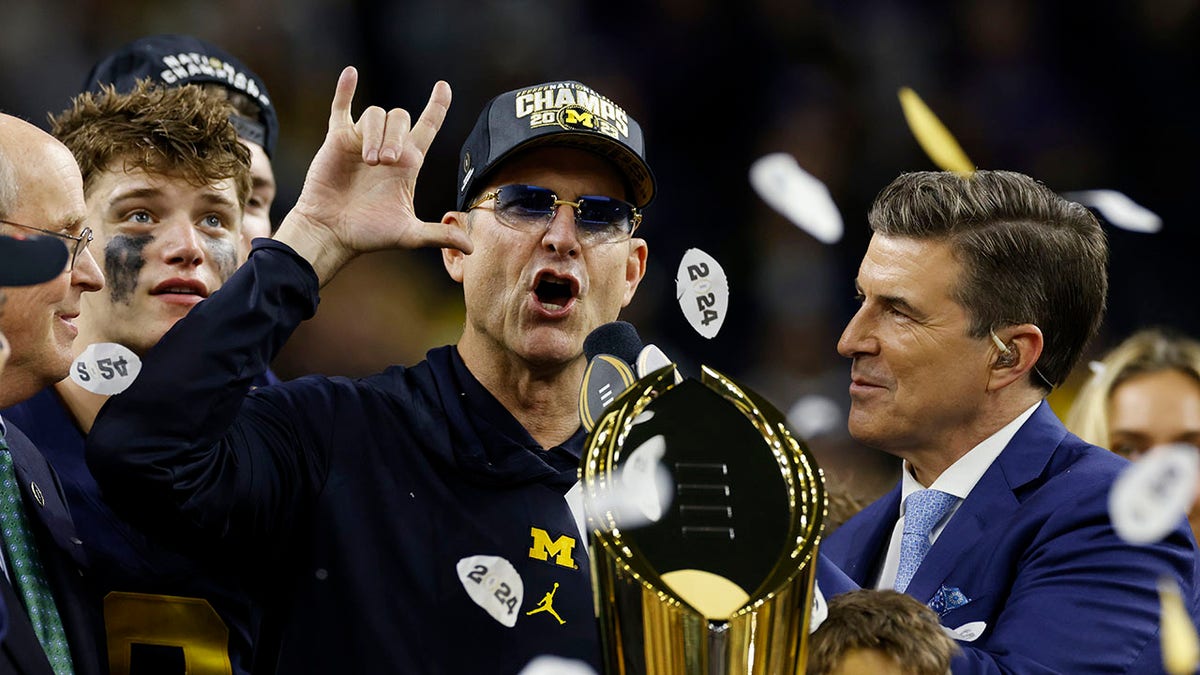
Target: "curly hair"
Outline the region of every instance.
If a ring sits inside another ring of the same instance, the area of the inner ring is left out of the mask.
[[[836,596],[829,600],[827,617],[809,638],[808,672],[817,675],[829,674],[839,665],[848,652],[858,649],[878,650],[890,657],[909,675],[944,675],[949,672],[951,658],[959,652],[957,644],[943,631],[936,613],[912,596],[890,590],[861,589]]]
[[[119,93],[110,85],[104,85],[100,93],[83,92],[74,98],[70,107],[59,114],[50,116],[51,133],[69,148],[80,167],[86,195],[100,173],[110,169],[115,161],[124,161],[127,169],[140,168],[150,173],[184,178],[191,184],[202,186],[229,179],[234,181],[240,205],[244,207],[251,193],[250,155],[229,120],[236,111],[229,102],[196,86],[164,87],[145,78],[126,94]]]

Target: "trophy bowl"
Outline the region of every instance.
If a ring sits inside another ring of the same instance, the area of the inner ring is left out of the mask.
[[[808,448],[789,430],[784,415],[758,395],[716,371],[704,366],[701,379],[678,379],[671,364],[633,383],[607,407],[588,435],[582,460],[581,480],[605,670],[608,674],[695,675],[804,673],[818,544],[828,508],[823,476]]]

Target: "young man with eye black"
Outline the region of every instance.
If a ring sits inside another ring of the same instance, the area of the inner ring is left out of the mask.
[[[516,673],[541,653],[585,660],[598,668],[600,656],[586,542],[567,497],[576,481],[583,441],[576,400],[586,363],[582,343],[591,330],[614,319],[632,298],[645,271],[648,245],[633,232],[654,191],[639,127],[616,104],[579,82],[554,82],[502,94],[488,104],[462,149],[457,207],[434,224],[417,219],[412,206],[417,174],[450,104],[449,86],[438,82],[423,113],[413,122],[403,109],[367,108],[356,122],[349,111],[358,73],[346,68],[338,84],[325,143],[314,160],[297,204],[271,241],[258,240],[249,260],[217,295],[195,308],[146,357],[139,380],[105,406],[88,441],[89,463],[116,507],[155,536],[236,558],[247,568],[271,572],[271,596],[257,650],[263,672],[448,673]],[[309,377],[246,392],[245,382],[263,370],[297,324],[315,312],[320,287],[354,256],[377,249],[440,246],[446,270],[464,288],[466,313],[463,335],[456,345],[432,349],[423,362],[361,379]]]
[[[276,110],[263,81],[243,63],[214,44],[190,35],[176,34],[159,34],[141,37],[121,46],[96,63],[86,78],[83,90],[98,94],[104,85],[113,85],[118,93],[128,93],[140,80],[147,79],[162,86],[173,87],[189,85],[199,86],[231,103],[234,109],[230,117],[241,141],[250,150],[252,187],[243,218],[240,257],[243,261],[254,238],[271,236],[270,210],[277,190],[271,159],[275,154],[279,128]]]
[[[86,217],[108,285],[102,292],[85,295],[76,324],[75,357],[94,344],[115,343],[143,356],[178,320],[220,288],[238,266],[242,217],[251,188],[249,152],[230,123],[230,103],[197,87],[166,88],[144,81],[123,95],[110,87],[75,97],[70,108],[51,118],[52,131],[73,154],[82,172]],[[88,380],[67,378],[3,413],[26,431],[57,471],[92,565],[92,593],[103,607],[111,673],[120,675],[137,672],[174,673],[249,672],[256,621],[254,605],[242,580],[218,563],[198,555],[188,557],[148,543],[142,534],[111,512],[85,463],[83,441],[107,395],[88,386],[102,381],[95,370]]]

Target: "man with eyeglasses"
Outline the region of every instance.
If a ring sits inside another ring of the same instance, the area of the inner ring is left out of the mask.
[[[879,193],[867,217],[873,233],[855,280],[860,305],[841,335],[837,351],[851,360],[849,432],[859,441],[904,459],[902,480],[892,491],[858,513],[822,542],[822,553],[857,585],[903,591],[933,608],[962,649],[952,662],[953,673],[1163,673],[1162,641],[1183,632],[1160,624],[1160,584],[1177,586],[1183,605],[1195,621],[1200,589],[1196,545],[1183,515],[1161,540],[1134,544],[1119,537],[1109,514],[1109,489],[1128,462],[1067,432],[1044,398],[1066,379],[1102,321],[1107,285],[1107,245],[1098,220],[1087,208],[1064,199],[1031,177],[1013,171],[977,171],[967,177],[951,172],[904,173]],[[1146,511],[1166,506],[1146,495]],[[1186,655],[1187,639],[1174,643]]]
[[[348,67],[339,80],[325,143],[313,161],[295,209],[285,218],[273,241],[258,240],[249,260],[217,294],[194,309],[146,356],[139,380],[105,405],[88,440],[89,464],[115,506],[156,536],[230,559],[259,573],[271,597],[256,655],[277,672],[434,673],[516,673],[540,653],[600,663],[586,540],[566,496],[576,484],[583,439],[576,403],[585,365],[583,338],[630,302],[646,269],[647,244],[633,232],[655,190],[638,125],[614,102],[579,82],[552,82],[502,94],[488,103],[462,149],[457,206],[435,224],[419,221],[412,205],[417,174],[450,105],[450,87],[439,82],[419,119],[400,109],[366,108],[356,122],[349,111],[358,73]],[[262,371],[298,323],[315,313],[319,288],[353,257],[375,249],[440,246],[448,274],[463,285],[466,311],[463,335],[456,345],[432,349],[423,362],[362,379],[307,377],[246,393],[248,380]]]
[[[22,120],[0,113],[0,287],[9,286],[0,291],[0,350],[8,354],[0,382],[0,408],[24,401],[66,375],[72,359],[82,295],[102,289],[104,277],[86,246],[92,237],[84,226],[87,214],[80,172],[67,148],[44,132]],[[7,608],[6,634],[0,649],[0,672],[73,674],[102,673],[99,610],[85,591],[87,558],[55,472],[39,450],[11,420],[0,418],[0,564],[0,604]]]
[[[229,120],[234,108],[222,97],[195,86],[169,88],[143,80],[123,94],[110,87],[76,96],[69,108],[51,119],[52,131],[73,154],[81,169],[89,224],[93,227],[108,280],[107,289],[83,299],[74,354],[79,357],[88,347],[118,344],[134,354],[111,359],[126,366],[151,348],[188,311],[218,290],[238,265],[242,218],[251,189],[249,153]],[[103,607],[111,674],[122,675],[138,672],[170,673],[251,672],[256,609],[245,579],[199,556],[187,556],[153,545],[109,508],[84,459],[84,440],[108,394],[104,373],[82,358],[71,375],[3,413],[26,431],[58,472],[93,568],[91,590]]]

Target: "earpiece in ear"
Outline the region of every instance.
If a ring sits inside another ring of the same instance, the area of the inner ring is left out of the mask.
[[[991,337],[998,350],[1001,352],[995,363],[995,367],[1001,368],[1010,367],[1015,364],[1016,356],[1015,352],[1008,346],[992,331]]]

